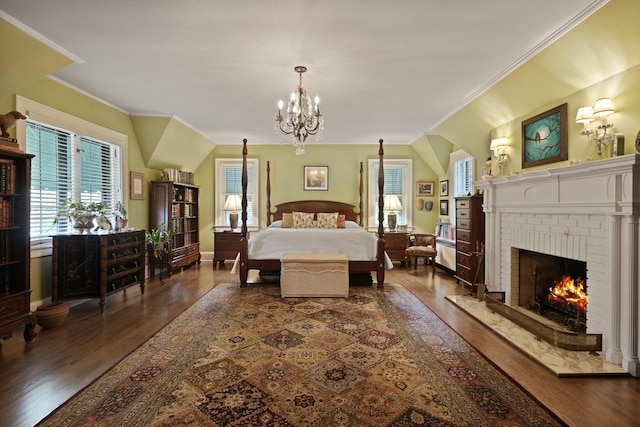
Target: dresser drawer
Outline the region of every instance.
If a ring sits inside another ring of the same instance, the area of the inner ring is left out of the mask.
[[[465,242],[469,243],[470,241],[470,231],[466,230],[464,230],[456,229],[456,240],[459,244],[461,242]]]
[[[456,254],[457,259],[457,263],[466,266],[470,268],[471,264],[471,257],[469,253],[466,253],[458,251]]]
[[[456,200],[456,210],[465,209],[469,209],[470,207],[470,201],[467,199],[464,199],[460,200]]]
[[[3,298],[0,304],[0,320],[5,318],[9,318],[18,314],[29,313],[30,295],[30,290],[29,291],[17,293]]]
[[[471,269],[464,265],[458,264],[457,265],[456,276],[457,276],[461,279],[470,283],[471,283],[473,278],[472,279]]]
[[[456,221],[456,228],[460,230],[470,230],[471,228],[471,221],[467,219],[460,219]]]
[[[470,242],[459,240],[458,240],[456,244],[457,249],[459,252],[470,253],[471,251],[471,246]]]
[[[470,217],[470,210],[466,208],[462,209],[457,209],[456,212],[456,218],[459,219],[469,219]]]

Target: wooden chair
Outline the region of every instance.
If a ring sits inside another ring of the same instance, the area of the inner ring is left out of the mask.
[[[417,269],[417,259],[423,257],[425,261],[430,260],[433,268],[433,272],[435,272],[435,258],[437,254],[436,243],[436,236],[433,234],[414,234],[415,241],[414,246],[411,246],[404,251],[407,259],[407,268],[410,268],[411,263],[414,262],[414,269]]]

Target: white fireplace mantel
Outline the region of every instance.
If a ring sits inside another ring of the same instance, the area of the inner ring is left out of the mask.
[[[556,168],[479,181],[474,184],[483,191],[486,235],[486,256],[485,282],[490,290],[506,291],[506,301],[513,304],[518,285],[513,276],[518,267],[511,262],[512,248],[524,249],[583,261],[587,263],[587,287],[589,298],[587,321],[587,333],[602,333],[606,359],[620,365],[634,376],[640,376],[638,311],[640,306],[639,280],[640,262],[640,155],[632,154]]]

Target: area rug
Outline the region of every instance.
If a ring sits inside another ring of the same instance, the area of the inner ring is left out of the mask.
[[[46,418],[40,425],[53,426],[137,426],[141,425],[238,426],[553,426],[562,424],[474,350],[411,293],[399,285],[385,285],[384,291],[373,287],[351,287],[349,298],[281,298],[278,285],[252,285],[243,289],[234,283],[217,286],[126,358]]]

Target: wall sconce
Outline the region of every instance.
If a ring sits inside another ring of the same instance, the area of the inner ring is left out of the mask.
[[[499,167],[499,174],[501,175],[504,167],[508,162],[508,154],[505,152],[509,144],[508,142],[508,138],[504,137],[501,137],[496,139],[491,140],[490,149],[493,153]]]
[[[583,107],[579,108],[576,117],[576,123],[583,123],[584,129],[580,134],[588,137],[588,139],[596,144],[598,156],[602,157],[602,151],[603,147],[608,145],[613,141],[614,135],[613,131],[607,131],[614,125],[607,123],[607,117],[615,112],[610,98],[601,98],[596,101],[594,107]],[[596,120],[600,121],[594,125],[590,124]]]

